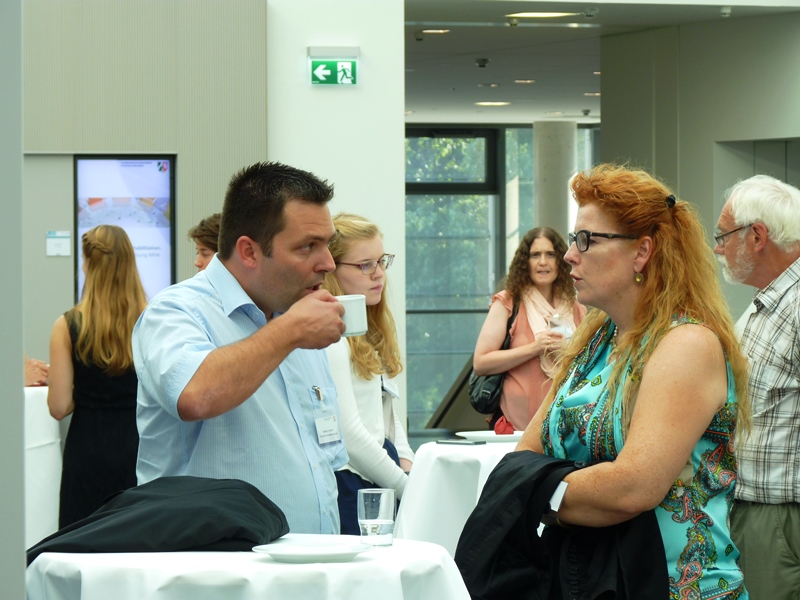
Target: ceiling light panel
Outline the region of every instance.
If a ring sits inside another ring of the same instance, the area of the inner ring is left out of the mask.
[[[582,13],[570,12],[518,12],[520,13],[507,14],[506,17],[515,18],[558,18],[578,15]]]

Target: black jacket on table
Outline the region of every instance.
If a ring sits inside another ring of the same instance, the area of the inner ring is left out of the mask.
[[[173,476],[160,478],[114,495],[92,514],[60,530],[27,550],[27,562],[29,566],[42,552],[98,553],[121,552],[151,552],[205,550],[249,551],[254,546],[267,543],[289,532],[289,527],[283,511],[253,485],[237,479],[216,479],[187,476]]]
[[[670,598],[665,553],[655,513],[651,510],[623,523],[608,527],[546,527],[541,538],[536,534],[542,517],[549,509],[549,501],[559,482],[568,474],[586,464],[544,456],[527,450],[506,455],[490,474],[477,505],[467,522],[457,545],[455,560],[473,600],[661,600]]]

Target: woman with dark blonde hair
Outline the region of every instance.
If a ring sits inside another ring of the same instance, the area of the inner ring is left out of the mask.
[[[385,253],[382,236],[376,225],[358,215],[339,213],[332,218],[338,233],[329,247],[337,269],[326,275],[324,287],[334,295],[361,294],[366,296],[368,329],[364,336],[343,337],[339,342],[328,347],[330,368],[336,385],[341,417],[341,427],[350,462],[336,473],[342,534],[360,534],[356,513],[357,489],[379,487],[395,489],[398,500],[402,495],[415,456],[408,443],[405,428],[392,404],[399,397],[399,389],[394,379],[403,369],[394,320],[386,299],[386,272],[393,262],[394,255]]]
[[[135,469],[138,445],[136,418],[137,377],[134,370],[131,341],[133,328],[147,301],[137,270],[134,250],[124,230],[117,226],[101,225],[90,230],[82,236],[83,268],[86,275],[81,302],[56,320],[50,340],[50,371],[48,402],[51,415],[58,420],[72,414],[64,449],[60,502],[59,527],[64,527],[93,513],[108,495],[136,485]]]
[[[749,407],[746,383],[746,359],[742,356],[716,274],[714,258],[695,210],[646,172],[613,165],[601,165],[574,178],[570,186],[580,209],[565,258],[571,265],[578,299],[594,308],[575,333],[555,371],[553,387],[517,447],[590,465],[566,476],[568,486],[562,504],[553,516],[553,525],[599,527],[620,524],[652,509],[656,514],[666,557],[670,598],[747,598],[727,522],[738,473],[732,447],[735,428],[749,426]]]
[[[562,236],[551,227],[539,227],[529,230],[522,239],[511,262],[504,290],[494,295],[488,315],[479,335],[474,355],[473,367],[477,376],[505,372],[499,410],[490,420],[496,431],[503,432],[511,426],[516,430],[524,430],[537,410],[550,388],[555,353],[580,323],[586,313],[585,307],[576,301],[569,265],[562,258],[567,248]],[[516,305],[518,313],[511,327],[511,344],[509,349],[500,350],[506,335],[507,323]]]

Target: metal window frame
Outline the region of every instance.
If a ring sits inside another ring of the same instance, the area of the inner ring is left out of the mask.
[[[450,193],[457,194],[472,194],[477,193],[496,194],[500,186],[500,180],[498,166],[498,142],[499,130],[495,128],[479,128],[471,129],[460,127],[437,126],[429,128],[407,127],[405,137],[426,138],[466,138],[470,139],[481,138],[485,139],[485,163],[486,169],[484,182],[441,182],[437,181],[415,182],[406,182],[406,194],[418,195],[427,193],[434,194]]]
[[[437,182],[406,182],[405,195],[446,194],[481,194],[492,195],[497,198],[492,216],[496,224],[494,248],[494,287],[498,286],[505,273],[506,262],[506,184],[505,180],[506,158],[506,130],[532,127],[532,124],[482,124],[476,127],[462,124],[406,124],[405,137],[486,137],[486,181],[481,183]],[[406,315],[488,313],[487,309],[406,309]],[[600,125],[588,124],[578,124],[579,129],[597,129],[592,141],[592,150],[595,161],[599,158],[600,132]],[[439,403],[447,401],[446,397]]]
[[[499,282],[505,267],[505,246],[504,241],[505,233],[506,201],[505,178],[500,175],[505,172],[505,128],[513,126],[482,126],[473,128],[462,125],[449,125],[444,124],[427,126],[421,125],[407,125],[404,137],[453,138],[484,138],[486,151],[485,161],[486,169],[485,182],[406,182],[405,195],[448,194],[452,195],[479,194],[491,195],[497,198],[491,218],[499,225],[495,232],[495,239],[493,251],[494,259],[493,269],[495,287]],[[426,314],[425,310],[406,309],[406,314]],[[442,311],[447,313],[460,311]]]

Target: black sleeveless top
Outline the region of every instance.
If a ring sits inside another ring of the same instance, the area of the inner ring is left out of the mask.
[[[76,406],[99,409],[130,408],[135,408],[136,402],[138,380],[133,366],[120,376],[110,376],[101,368],[93,364],[82,363],[77,354],[77,343],[82,316],[79,310],[73,309],[64,314],[68,325],[73,352],[74,384],[73,398]]]
[[[76,354],[77,341],[82,314],[77,310],[73,309],[64,314],[69,329],[73,352],[72,361],[74,370],[73,391],[74,409],[65,443],[60,496],[59,527],[64,527],[88,516],[101,506],[108,495],[136,486],[136,464],[139,438],[136,423],[136,401],[138,381],[133,367],[119,376],[110,376],[96,365],[83,363]]]

